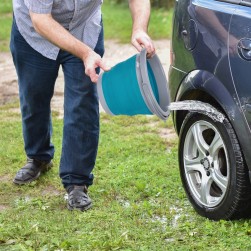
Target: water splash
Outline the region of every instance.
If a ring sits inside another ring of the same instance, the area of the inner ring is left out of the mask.
[[[211,105],[210,104],[199,101],[190,100],[187,100],[183,101],[171,102],[169,106],[168,105],[168,109],[173,111],[176,110],[184,110],[195,111],[200,112],[206,115],[216,121],[223,123],[225,116]]]

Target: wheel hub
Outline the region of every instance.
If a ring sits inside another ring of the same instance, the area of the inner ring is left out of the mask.
[[[210,167],[210,160],[209,162],[208,158],[205,158],[201,160],[201,163],[206,171],[208,171]]]
[[[189,187],[189,191],[196,200],[196,204],[197,202],[207,207],[216,207],[221,203],[226,194],[229,182],[229,164],[227,151],[220,133],[214,125],[206,121],[199,120],[192,124],[187,132],[184,143],[184,153],[183,151],[184,161],[185,177]]]

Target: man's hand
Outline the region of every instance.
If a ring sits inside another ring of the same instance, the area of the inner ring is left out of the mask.
[[[83,61],[85,66],[85,73],[90,77],[92,82],[96,83],[98,80],[99,75],[96,72],[96,68],[100,67],[102,70],[106,71],[110,70],[110,67],[107,66],[100,56],[93,51],[92,50],[88,50],[90,51],[83,57]]]
[[[146,49],[147,51],[147,57],[152,57],[155,53],[155,48],[151,39],[148,35],[147,33],[148,25],[150,14],[150,1],[148,0],[140,0],[142,1],[134,0],[129,0],[129,5],[132,17],[133,23],[132,34],[131,41],[132,43],[138,51],[142,51],[142,47]]]
[[[85,44],[73,36],[50,15],[52,14],[39,14],[30,12],[31,19],[34,27],[37,32],[42,36],[46,38],[46,39],[60,48],[71,53],[72,54],[83,60],[85,67],[85,73],[91,78],[92,82],[97,82],[98,78],[98,74],[96,74],[96,68],[99,67],[105,71],[109,70],[110,68],[106,66],[101,57]]]
[[[138,31],[133,31],[132,37],[131,38],[131,42],[134,47],[139,51],[141,51],[143,47],[144,48],[147,50],[147,57],[150,58],[155,54],[155,48],[153,42],[146,32],[145,32],[142,30],[136,30]]]

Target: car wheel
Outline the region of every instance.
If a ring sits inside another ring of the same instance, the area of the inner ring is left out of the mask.
[[[213,220],[238,218],[246,215],[250,210],[250,196],[251,192],[247,169],[244,163],[244,159],[235,133],[229,121],[225,118],[223,122],[215,121],[210,117],[203,113],[189,112],[182,125],[179,140],[179,162],[181,179],[188,198],[195,209],[199,214]]]

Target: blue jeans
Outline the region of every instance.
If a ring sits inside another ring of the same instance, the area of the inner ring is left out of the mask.
[[[85,75],[85,71],[83,61],[67,52],[60,50],[59,54],[56,60],[52,60],[43,56],[33,49],[25,40],[19,32],[14,18],[12,27],[10,47],[12,54],[18,77],[19,91],[22,120],[23,135],[26,155],[30,158],[47,161],[53,159],[54,153],[54,147],[51,142],[52,128],[50,103],[53,95],[55,83],[61,64],[64,74],[65,83],[64,94],[64,121],[62,147],[62,151],[60,165],[60,175],[64,187],[71,185],[91,185],[93,182],[93,176],[92,171],[94,167],[97,153],[99,133],[99,104],[97,95],[96,84],[92,83],[89,77]],[[104,52],[103,30],[102,28],[95,51],[102,56]]]

